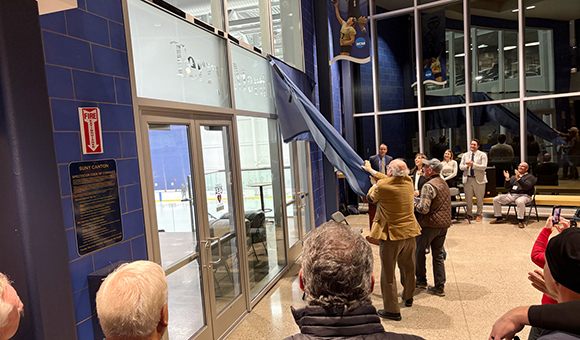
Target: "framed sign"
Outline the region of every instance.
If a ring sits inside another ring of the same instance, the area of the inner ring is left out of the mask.
[[[74,162],[69,164],[69,170],[71,185],[71,191],[78,253],[82,256],[123,241],[123,234],[116,166],[116,160],[100,160],[98,161]]]

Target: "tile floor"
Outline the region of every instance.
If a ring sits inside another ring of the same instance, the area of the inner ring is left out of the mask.
[[[448,255],[446,262],[447,281],[445,298],[431,295],[424,290],[417,290],[413,307],[407,308],[401,303],[403,320],[399,322],[387,320],[382,322],[387,331],[416,334],[427,339],[487,339],[492,326],[496,319],[511,308],[522,305],[540,303],[541,295],[528,282],[526,274],[536,268],[529,258],[535,240],[552,209],[540,208],[540,223],[533,218],[525,229],[518,229],[515,219],[504,225],[489,225],[492,218],[492,206],[486,206],[484,210],[484,221],[468,224],[466,220],[454,223],[448,233],[446,244]],[[227,340],[244,339],[281,339],[299,332],[291,314],[290,306],[301,307],[305,305],[297,279],[300,264],[295,264],[228,336]],[[363,227],[363,236],[368,234],[368,215],[355,215],[347,218],[352,227]],[[378,259],[378,246],[372,246],[375,257],[374,272],[376,278],[380,280],[380,263]],[[372,303],[379,309],[382,305],[382,298],[378,289],[372,295]],[[428,280],[432,283],[431,259],[427,257]],[[530,328],[526,327],[519,335],[521,339],[526,339]],[[563,216],[568,218],[573,215],[574,209],[565,209]]]

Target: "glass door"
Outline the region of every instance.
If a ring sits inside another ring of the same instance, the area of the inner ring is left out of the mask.
[[[292,262],[298,257],[302,250],[302,241],[311,229],[314,224],[312,212],[313,206],[310,183],[311,183],[309,151],[309,146],[308,142],[302,141],[283,144],[284,171],[285,181],[286,205],[289,247],[290,247],[289,257],[289,261]]]
[[[146,195],[151,197],[148,212],[155,232],[149,233],[152,252],[151,259],[160,263],[166,272],[169,291],[169,322],[168,338],[172,340],[203,339],[216,339],[223,335],[226,331],[247,309],[241,281],[238,240],[238,222],[235,204],[234,180],[231,157],[231,120],[212,120],[211,125],[199,120],[144,115],[146,145],[151,156],[147,168]]]

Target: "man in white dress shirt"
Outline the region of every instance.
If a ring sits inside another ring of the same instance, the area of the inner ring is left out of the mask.
[[[470,144],[470,151],[464,154],[461,161],[460,168],[463,172],[464,191],[467,204],[467,209],[470,215],[469,218],[471,218],[472,210],[473,198],[475,194],[477,207],[476,216],[477,221],[482,221],[483,200],[485,192],[485,187],[487,182],[486,171],[488,161],[487,156],[484,152],[478,150],[480,146],[479,140],[473,139]]]

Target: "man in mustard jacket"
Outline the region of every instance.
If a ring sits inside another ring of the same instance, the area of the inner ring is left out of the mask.
[[[371,202],[377,202],[377,211],[374,218],[370,236],[380,240],[381,276],[381,288],[384,309],[377,311],[380,317],[398,321],[402,319],[397,296],[397,285],[395,277],[395,268],[398,263],[401,272],[404,289],[402,295],[406,307],[411,307],[413,302],[413,293],[415,289],[415,256],[416,244],[415,237],[421,234],[421,229],[414,215],[414,192],[412,180],[408,175],[408,167],[402,159],[395,159],[389,164],[386,176],[372,169],[370,162],[365,161],[364,169],[371,174],[371,180],[373,184],[366,197]]]

